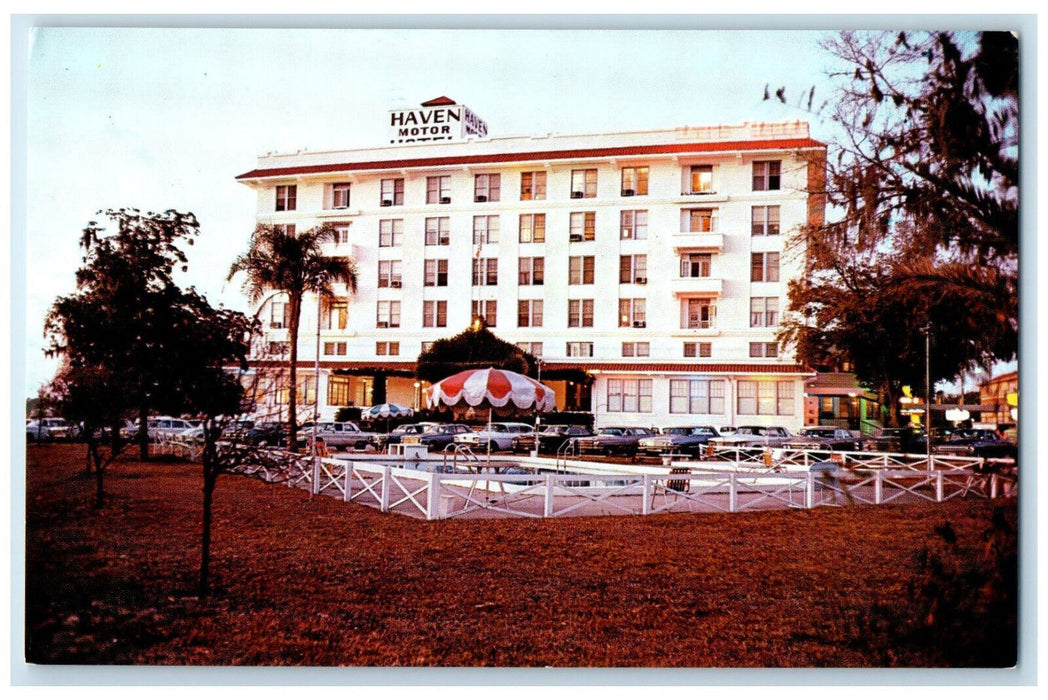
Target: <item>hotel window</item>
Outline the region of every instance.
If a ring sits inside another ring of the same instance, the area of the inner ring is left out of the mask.
[[[694,233],[710,233],[716,231],[716,210],[707,208],[699,209],[686,210],[686,231]]]
[[[750,327],[774,327],[778,325],[779,321],[779,297],[751,297],[750,312]]]
[[[400,327],[401,303],[399,300],[392,301],[388,300],[382,300],[377,302],[377,317],[376,322],[378,328],[395,328]]]
[[[619,282],[623,284],[635,283],[636,284],[647,284],[646,259],[646,255],[642,254],[636,255],[620,255],[620,277]]]
[[[420,345],[420,352],[426,352],[431,351],[435,343],[435,341],[422,341]]]
[[[474,197],[475,202],[497,202],[500,198],[500,174],[475,174]]]
[[[271,355],[287,355],[290,351],[290,344],[286,342],[280,342],[272,341],[268,343],[267,352]]]
[[[649,170],[648,166],[639,166],[637,167],[623,167],[622,174],[621,192],[622,196],[648,195],[648,176]]]
[[[686,299],[682,305],[682,319],[681,328],[686,329],[711,329],[716,328],[716,306],[708,299]]]
[[[400,345],[399,341],[378,341],[376,344],[376,355],[381,356],[395,356],[400,354]]]
[[[777,343],[771,342],[751,342],[749,345],[749,356],[752,358],[774,358],[778,357],[778,348]]]
[[[713,167],[710,165],[698,165],[690,167],[690,186],[688,194],[713,193]]]
[[[497,243],[499,239],[499,215],[494,215],[490,216],[473,216],[473,244],[490,243]]]
[[[515,345],[521,350],[532,355],[537,358],[541,358],[543,354],[543,342],[520,342]]]
[[[625,379],[613,378],[608,380],[607,391],[607,410],[611,413],[650,413],[652,409],[652,379]]]
[[[568,327],[593,327],[593,317],[594,301],[591,299],[568,299]]]
[[[681,255],[681,263],[680,274],[682,278],[710,278],[711,272],[712,254],[706,253],[692,253]]]
[[[566,343],[566,357],[593,357],[593,346],[592,342],[570,341]]]
[[[497,258],[475,258],[472,262],[472,282],[473,286],[494,286],[498,284],[498,262]]]
[[[781,185],[781,161],[754,161],[752,165],[753,167],[753,191],[764,191],[779,190]]]
[[[519,243],[539,243],[545,241],[545,233],[546,217],[544,213],[537,214],[524,214],[520,215],[519,224]]]
[[[296,224],[277,224],[273,226],[274,231],[275,230],[282,233],[287,236],[292,236],[292,237],[296,235]]]
[[[385,219],[379,221],[379,247],[395,247],[402,245],[403,229],[403,219]]]
[[[447,286],[448,280],[448,260],[444,259],[428,259],[424,261],[424,286],[433,287],[443,287]]]
[[[423,326],[431,328],[434,327],[446,327],[447,323],[447,301],[443,300],[429,300],[423,302]]]
[[[351,224],[347,222],[333,224],[334,233],[333,240],[336,245],[344,245],[349,243]]]
[[[439,203],[446,204],[451,202],[450,194],[451,178],[447,176],[431,176],[426,178],[427,182],[427,188],[426,203],[429,204]]]
[[[646,299],[619,299],[619,327],[646,328]]]
[[[597,180],[597,169],[578,169],[571,172],[571,198],[592,198],[596,197]]]
[[[290,317],[290,307],[287,302],[275,302],[270,303],[270,323],[269,327],[272,329],[283,329],[289,327]]]
[[[402,288],[402,261],[398,260],[384,260],[378,262],[378,288]]]
[[[582,284],[594,284],[594,266],[595,260],[594,256],[571,256],[569,259],[569,284],[573,285]]]
[[[622,357],[650,357],[650,344],[647,342],[622,342]]]
[[[779,252],[761,252],[751,254],[751,282],[779,282]]]
[[[380,185],[380,202],[381,206],[388,206],[403,205],[404,201],[404,178],[392,178],[390,179],[382,179]]]
[[[794,411],[794,381],[769,381],[739,380],[737,390],[738,395],[737,406],[737,414],[742,415],[792,415]]]
[[[753,236],[772,235],[779,235],[780,231],[780,207],[776,205],[774,206],[753,206],[751,212],[751,232]]]
[[[540,285],[544,284],[544,257],[526,257],[519,259],[519,276],[518,281],[519,285]]]
[[[590,241],[594,240],[595,234],[595,212],[571,212],[569,222],[569,240],[573,242]]]
[[[276,187],[276,198],[275,211],[292,211],[296,209],[297,185],[284,185]]]
[[[351,397],[350,377],[336,376],[333,375],[328,377],[327,388],[327,405],[332,406],[346,406],[351,404]]]
[[[450,217],[427,217],[425,220],[425,245],[429,246],[442,245],[449,245],[450,239]]]
[[[332,207],[335,209],[341,209],[348,208],[350,204],[350,191],[351,187],[350,183],[336,183],[331,186],[332,190]]]
[[[343,330],[347,327],[348,317],[348,300],[344,299],[332,299],[325,304],[325,313],[326,319],[325,328],[329,330]]]
[[[518,327],[541,327],[543,320],[543,300],[518,300]]]
[[[685,342],[683,345],[683,356],[687,358],[707,358],[711,357],[711,343],[707,342]]]
[[[474,300],[472,303],[472,318],[483,320],[484,324],[489,327],[495,327],[497,319],[497,300]]]
[[[544,200],[546,197],[546,173],[543,171],[521,172],[521,185],[520,200]]]
[[[624,240],[643,240],[647,239],[647,210],[625,210],[620,212],[620,238]]]
[[[325,342],[323,354],[326,356],[345,356],[347,352],[347,342]]]
[[[722,415],[725,411],[725,379],[698,380],[672,379],[670,383],[670,413],[689,414]]]

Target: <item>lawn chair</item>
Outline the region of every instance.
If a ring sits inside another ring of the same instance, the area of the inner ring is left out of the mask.
[[[661,485],[661,480],[656,480],[655,487],[652,492],[652,507],[654,507],[655,499],[660,492],[664,498],[667,502],[671,495],[675,501],[681,495],[689,492],[691,483],[690,479],[679,479],[669,478],[665,480],[664,485]],[[691,469],[687,467],[671,467],[670,472],[670,477],[688,475],[692,473]]]

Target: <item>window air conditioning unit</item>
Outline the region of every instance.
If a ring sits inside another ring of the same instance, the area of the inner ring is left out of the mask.
[[[633,327],[636,328],[645,328],[646,326],[646,322],[644,321],[634,321],[633,323]]]
[[[445,204],[447,204],[451,202],[451,198],[449,197],[441,197],[440,199],[440,203]]]
[[[638,284],[646,284],[647,282],[647,278],[645,277],[636,277],[635,279],[635,283]]]
[[[577,199],[585,197],[584,196],[584,192],[578,191],[574,191],[570,194],[572,199]]]
[[[383,199],[382,201],[381,199],[381,206],[385,207],[392,206],[393,203],[392,200],[387,199]]]
[[[579,242],[583,241],[583,238],[582,234],[570,234],[570,238],[569,236],[571,242]]]
[[[487,202],[487,196],[483,195],[477,195],[475,198],[475,202]]]
[[[391,288],[396,288],[398,289],[402,287],[402,281],[391,281],[390,284]]]
[[[621,195],[625,197],[634,196],[635,192],[633,189],[623,189],[621,193]]]
[[[378,322],[377,323],[377,327],[380,328],[389,328],[389,322],[385,321],[380,321]]]

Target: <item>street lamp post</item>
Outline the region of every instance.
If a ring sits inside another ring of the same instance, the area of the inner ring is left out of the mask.
[[[931,391],[930,370],[930,337],[931,329],[930,324],[926,324],[923,329],[925,337],[926,361],[925,365],[926,393],[925,407],[926,425],[926,468],[930,471],[932,467],[931,456],[932,422],[930,408]]]

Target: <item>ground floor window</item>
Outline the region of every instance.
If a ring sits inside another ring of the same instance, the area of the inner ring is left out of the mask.
[[[672,379],[670,383],[670,413],[721,415],[725,413],[725,379]]]
[[[607,409],[609,413],[650,413],[652,409],[652,379],[609,379],[607,391]]]
[[[766,381],[740,380],[738,384],[737,411],[738,415],[793,415],[795,402],[794,382],[790,380],[780,381],[770,380]]]

